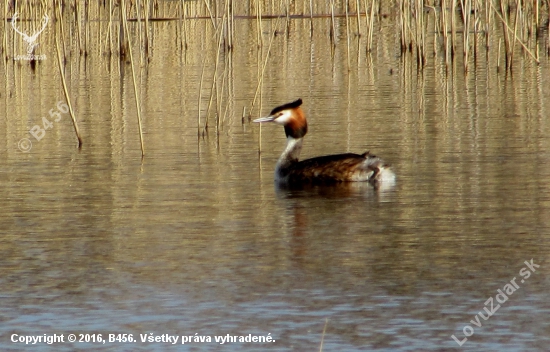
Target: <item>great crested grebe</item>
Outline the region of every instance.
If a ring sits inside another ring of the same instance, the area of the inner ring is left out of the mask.
[[[279,184],[296,185],[311,183],[328,183],[353,181],[362,182],[366,181],[376,186],[383,182],[394,183],[395,175],[388,165],[381,159],[367,152],[360,155],[351,153],[324,156],[298,161],[303,142],[303,138],[307,132],[307,122],[301,106],[303,101],[299,99],[293,102],[274,108],[268,116],[256,119],[252,122],[273,122],[283,125],[287,139],[286,147],[276,164],[275,179]]]

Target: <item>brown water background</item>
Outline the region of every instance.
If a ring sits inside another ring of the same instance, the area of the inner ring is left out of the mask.
[[[413,54],[401,56],[398,37],[388,19],[380,22],[373,52],[367,54],[362,37],[351,36],[349,57],[343,17],[338,17],[336,47],[331,48],[327,18],[316,19],[312,38],[308,19],[275,20],[263,20],[264,47],[258,50],[255,20],[236,20],[234,51],[223,54],[217,70],[213,53],[217,50],[207,19],[188,20],[186,50],[178,46],[176,21],[154,22],[151,29],[154,39],[148,63],[138,64],[138,87],[144,130],[145,156],[142,160],[130,61],[104,55],[92,39],[88,57],[73,54],[66,67],[67,82],[84,143],[79,151],[68,113],[37,141],[27,132],[64,98],[56,59],[55,42],[45,34],[38,50],[47,57],[33,71],[27,62],[10,60],[1,64],[0,85],[0,345],[4,351],[25,348],[10,341],[10,335],[109,333],[192,335],[271,335],[276,342],[269,344],[212,343],[171,346],[162,343],[104,344],[102,350],[240,350],[318,351],[327,318],[324,351],[382,350],[393,351],[455,350],[459,345],[450,337],[464,338],[463,327],[469,325],[476,331],[461,348],[473,351],[545,351],[550,344],[548,257],[550,234],[550,142],[549,137],[550,66],[546,55],[539,65],[519,54],[512,73],[496,69],[497,52],[479,54],[465,74],[460,56],[449,68],[438,54],[429,56],[425,70],[418,70]],[[248,116],[266,56],[267,62],[263,83],[251,117],[266,115],[272,107],[302,97],[309,126],[302,157],[369,150],[392,164],[398,177],[395,188],[375,192],[368,184],[292,191],[274,188],[273,169],[285,141],[281,126],[262,126],[250,123]],[[480,328],[469,322],[514,276],[520,287]],[[98,344],[68,344],[31,346],[24,350],[51,350],[98,349]],[[521,284],[520,269],[531,259],[541,267]],[[214,74],[220,87],[207,114]],[[32,141],[32,149],[24,154],[17,146],[22,137]],[[210,125],[198,135],[198,115]],[[274,25],[281,31],[267,51]],[[198,112],[199,87],[203,89]]]

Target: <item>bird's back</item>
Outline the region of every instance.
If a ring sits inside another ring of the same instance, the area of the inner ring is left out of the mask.
[[[389,170],[389,166],[384,163],[381,159],[375,156],[371,155],[368,152],[360,155],[351,153],[323,156],[294,162],[277,170],[277,178],[282,182],[293,184],[300,183],[327,183],[357,181],[366,181],[375,182],[382,170]]]

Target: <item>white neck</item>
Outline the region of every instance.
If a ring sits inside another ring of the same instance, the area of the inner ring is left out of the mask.
[[[286,173],[285,170],[294,163],[298,162],[299,157],[302,147],[303,142],[303,138],[296,139],[291,136],[287,137],[287,142],[286,147],[279,159],[276,166],[276,175],[280,178],[284,177]]]

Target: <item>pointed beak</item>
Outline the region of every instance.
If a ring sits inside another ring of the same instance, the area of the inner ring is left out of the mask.
[[[253,120],[253,122],[257,123],[268,122],[273,122],[274,120],[274,116],[266,116],[268,117],[264,117]]]

